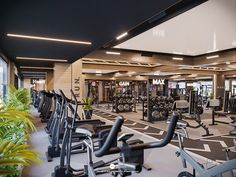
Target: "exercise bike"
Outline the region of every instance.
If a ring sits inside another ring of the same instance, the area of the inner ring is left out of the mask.
[[[94,149],[94,143],[92,139],[93,135],[93,131],[85,127],[80,127],[76,128],[76,132],[84,135],[87,138],[83,141],[86,146],[88,159],[87,163],[83,169],[78,170],[72,174],[70,170],[66,171],[65,172],[66,177],[70,177],[75,175],[78,176],[95,177],[99,174],[106,172],[107,173],[111,173],[114,177],[118,176],[123,177],[132,175],[133,172],[139,173],[142,169],[143,161],[142,162],[143,156],[143,151],[146,149],[156,148],[160,148],[166,146],[171,140],[173,136],[175,129],[176,124],[178,120],[178,114],[174,113],[166,135],[163,140],[159,141],[152,142],[146,143],[141,142],[131,143],[132,140],[128,141],[134,134],[125,134],[121,135],[118,139],[116,138],[119,132],[124,121],[123,117],[117,117],[115,122],[112,127],[108,135],[101,148],[96,151]],[[101,165],[95,165],[92,157],[93,153],[96,157],[101,157],[112,154],[116,154],[120,152],[120,157],[115,161],[104,163]],[[118,140],[123,145],[114,147],[113,145],[117,143]]]
[[[191,165],[193,169],[193,171],[192,173],[185,171],[179,173],[178,176],[179,177],[224,177],[222,176],[226,173],[228,173],[229,176],[227,177],[234,177],[234,173],[233,170],[236,169],[236,159],[229,160],[224,163],[208,168],[204,168],[204,166],[198,162],[187,153],[189,152],[186,152],[183,145],[183,141],[184,137],[188,137],[187,131],[186,130],[187,124],[183,122],[177,122],[177,127],[176,125],[177,130],[175,132],[178,138],[179,148],[180,149],[176,152],[176,156],[179,157],[181,157],[184,169],[185,168],[187,168],[187,163]],[[184,131],[179,131],[179,130],[183,130]]]

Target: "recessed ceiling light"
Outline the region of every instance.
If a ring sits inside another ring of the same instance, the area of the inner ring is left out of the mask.
[[[174,57],[171,59],[175,60],[182,61],[183,59],[184,58]]]
[[[60,59],[46,58],[41,58],[27,57],[16,57],[16,59],[21,60],[33,60],[44,61],[48,61],[63,62],[68,62],[68,60]]]
[[[120,52],[118,52],[106,51],[106,54],[116,55],[120,55]]]
[[[212,65],[218,65],[220,63],[212,63]]]
[[[231,62],[227,61],[229,62],[226,62],[227,65],[231,64]]]
[[[54,69],[50,67],[38,67],[24,66],[20,66],[20,68],[25,69]]]
[[[184,54],[182,52],[178,52],[174,51],[173,54],[177,54],[182,55]]]
[[[99,70],[95,72],[98,74],[101,74],[103,72]]]
[[[43,40],[50,41],[60,42],[69,43],[82,44],[86,45],[90,45],[93,43],[85,41],[69,40],[65,39],[53,38],[46,37],[36,36],[24,35],[16,34],[8,33],[7,36],[12,37],[22,38],[29,39]]]
[[[218,55],[212,55],[214,56],[210,56],[206,57],[206,59],[210,59],[217,58],[220,56]]]
[[[196,77],[195,79],[199,80],[202,79],[211,79],[211,77]]]
[[[122,34],[115,38],[118,40],[128,35],[128,33],[126,32]]]

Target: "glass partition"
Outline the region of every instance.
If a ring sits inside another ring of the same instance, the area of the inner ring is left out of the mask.
[[[7,77],[7,64],[0,56],[0,97],[3,97],[6,93]]]

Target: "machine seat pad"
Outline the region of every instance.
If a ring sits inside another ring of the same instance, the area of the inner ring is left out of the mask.
[[[84,135],[92,137],[94,134],[95,136],[96,131],[95,133],[95,129],[94,125],[88,124],[84,124],[76,128],[76,133],[80,133]]]
[[[236,116],[230,116],[230,119],[234,121],[235,123],[236,121]]]
[[[230,131],[229,134],[232,136],[236,136],[236,129],[234,129]]]
[[[177,127],[187,127],[189,125],[187,121],[183,120],[178,120],[177,125]],[[171,118],[170,117],[167,121],[167,123],[170,123],[171,122]]]

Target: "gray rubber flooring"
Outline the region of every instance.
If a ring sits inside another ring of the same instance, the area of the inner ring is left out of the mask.
[[[186,170],[191,172],[192,170],[190,166],[186,169],[183,169],[182,164],[180,158],[176,157],[175,152],[179,149],[175,146],[170,144],[165,147],[158,149],[153,149],[145,150],[145,163],[152,167],[152,171],[146,171],[144,168],[141,173],[137,174],[133,174],[132,176],[137,177],[145,176],[156,177],[176,177],[182,171]],[[46,158],[45,153],[49,144],[48,140],[48,136],[44,130],[45,124],[41,123],[39,118],[36,118],[34,121],[37,127],[37,131],[32,133],[32,136],[29,142],[31,144],[31,148],[40,152],[40,156],[42,160],[42,164],[34,164],[30,167],[24,168],[22,175],[24,177],[50,177],[53,171],[55,166],[59,164],[59,158],[54,158],[53,162],[47,162]],[[141,131],[140,131],[144,126],[150,124],[141,121],[137,125],[136,129],[129,128],[129,124],[133,123],[133,119],[139,120],[140,115],[136,113],[132,113],[130,114],[126,114],[127,119],[122,129],[122,133],[123,132],[135,133],[133,139],[140,139],[146,142],[152,142],[158,140],[159,136],[153,136],[148,135]],[[77,154],[72,156],[72,166],[75,168],[82,168],[87,161],[87,154]],[[208,167],[213,165],[214,162],[195,153],[191,152],[189,153],[197,160],[201,163]],[[102,160],[107,161],[112,159],[118,157],[118,155],[110,155],[97,159],[99,158],[94,157],[94,161]],[[100,118],[105,121],[109,124],[113,124],[112,120],[102,119],[103,116],[98,116],[94,115],[93,118]],[[219,134],[227,132],[224,127],[219,128],[223,130],[217,130],[217,126],[214,131]],[[157,127],[164,130],[167,126],[163,123],[159,123]],[[198,136],[201,132],[196,131],[194,138]],[[151,125],[149,129],[156,128],[156,125]],[[101,176],[111,176],[110,174],[98,175]],[[37,117],[37,114],[34,110],[33,114]],[[110,112],[104,115],[108,116]],[[214,137],[210,139],[215,139]]]
[[[147,150],[145,152],[145,163],[152,167],[152,171],[147,171],[144,169],[141,173],[137,174],[133,174],[132,176],[137,177],[141,176],[158,177],[175,177],[183,170],[181,161],[175,154],[177,148],[172,145],[169,145],[163,148]],[[30,140],[31,148],[40,152],[41,154],[42,164],[34,164],[30,167],[25,168],[22,174],[23,177],[50,177],[53,171],[55,166],[59,164],[59,158],[54,158],[53,162],[47,162],[46,158],[45,153],[49,144],[48,140],[48,136],[44,130],[45,124],[41,124],[40,119],[35,119],[34,121],[37,127],[37,131],[33,133]],[[87,156],[86,154],[77,154],[72,156],[72,166],[75,168],[82,168],[86,162]],[[148,142],[157,141],[157,139],[138,132],[124,127],[123,132],[135,133],[134,139],[138,138],[143,140],[144,142]],[[94,162],[101,159],[105,161],[112,159],[119,155],[110,155],[99,159],[94,157]],[[203,163],[207,163],[207,164],[211,165],[211,163],[205,159],[194,155],[194,157]],[[109,173],[104,175],[98,175],[101,176],[111,176]],[[113,123],[107,120],[107,123],[111,124]],[[191,172],[191,167],[187,169]],[[94,118],[98,118],[95,115]]]

